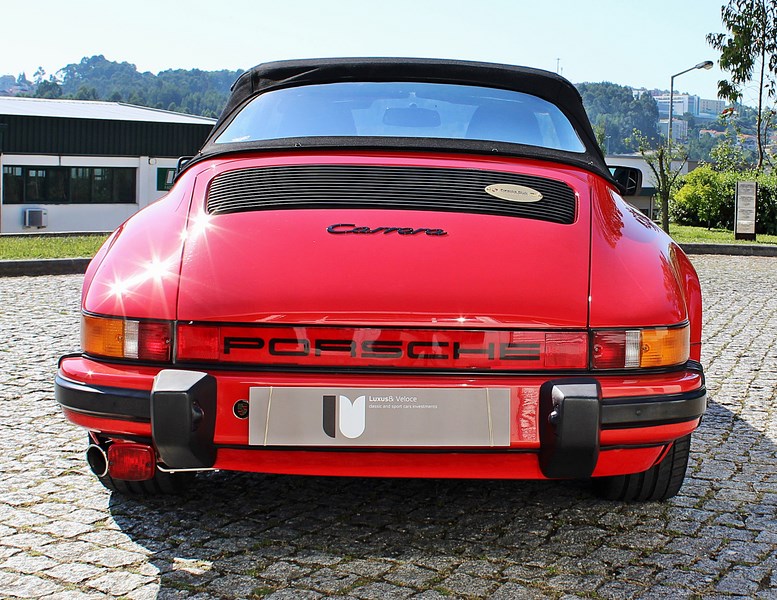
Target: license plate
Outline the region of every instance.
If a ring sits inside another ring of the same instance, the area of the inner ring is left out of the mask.
[[[249,393],[249,444],[259,446],[369,446],[392,447],[424,446],[437,447],[485,447],[508,446],[510,442],[510,388],[340,388],[252,387]]]

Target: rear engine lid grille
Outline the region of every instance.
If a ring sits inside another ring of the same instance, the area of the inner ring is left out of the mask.
[[[301,165],[297,166],[265,167],[236,170],[217,175],[211,182],[207,198],[207,209],[210,214],[217,215],[250,211],[334,208],[416,210],[446,212],[458,212],[528,218],[562,224],[573,224],[576,214],[576,195],[566,183],[541,177],[501,172],[460,169],[414,167],[330,165]],[[491,195],[486,188],[501,196]]]

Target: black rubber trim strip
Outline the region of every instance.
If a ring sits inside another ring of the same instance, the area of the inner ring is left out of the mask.
[[[685,364],[667,367],[647,368],[642,369],[594,371],[587,369],[547,370],[510,370],[454,369],[354,367],[303,367],[291,364],[282,364],[262,365],[254,363],[217,363],[206,361],[174,361],[174,369],[205,370],[213,373],[226,372],[282,373],[352,375],[403,375],[489,377],[513,377],[517,376],[551,378],[588,376],[595,378],[618,376],[632,377],[637,376],[671,374],[691,370],[700,371]],[[100,361],[113,364],[124,364],[139,365],[138,361],[105,360],[99,357]],[[141,366],[153,366],[160,367],[159,363],[145,363]],[[87,358],[98,360],[98,358],[87,356]]]
[[[706,387],[691,392],[662,396],[617,398],[603,400],[601,412],[601,429],[620,429],[632,427],[645,427],[675,423],[693,420],[702,416],[706,410],[707,400]],[[85,414],[114,419],[145,422],[150,422],[150,391],[102,386],[91,386],[71,381],[57,375],[55,381],[55,400],[65,408]]]
[[[707,395],[705,386],[691,392],[677,394],[657,396],[607,399],[602,401],[601,416],[601,429],[621,429],[631,427],[645,427],[683,422],[700,418],[705,412],[707,405]]]
[[[57,374],[55,381],[55,399],[64,408],[81,413],[105,418],[141,422],[150,422],[150,391],[102,386],[91,386],[70,381]]]
[[[391,447],[355,447],[333,446],[254,446],[235,444],[218,445],[217,449],[276,452],[280,451],[291,452],[320,452],[353,453],[418,454],[444,455],[455,454],[469,455],[474,454],[536,454],[540,453],[540,448],[518,448],[502,447],[497,449],[491,448],[466,448],[452,447],[444,449],[433,448]],[[621,444],[601,447],[601,451],[618,450],[644,449],[662,447],[667,443],[643,443],[641,444],[627,445]]]
[[[701,372],[701,369],[690,363],[664,367],[624,370],[611,370],[593,371],[589,369],[573,369],[553,371],[545,370],[501,370],[453,369],[350,367],[302,367],[291,364],[282,364],[262,365],[254,363],[218,363],[210,361],[174,361],[170,363],[110,358],[82,353],[71,356],[83,358],[105,364],[139,367],[170,368],[186,370],[205,371],[211,373],[228,372],[318,374],[393,375],[456,376],[500,377],[531,376],[548,378],[589,376],[595,378],[612,376],[659,375],[676,373],[689,370]]]

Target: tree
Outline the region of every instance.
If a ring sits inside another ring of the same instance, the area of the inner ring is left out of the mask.
[[[73,97],[74,99],[81,100],[97,100],[98,98],[97,92],[95,88],[82,85]]]
[[[718,95],[732,102],[740,101],[743,86],[755,80],[758,87],[758,95],[756,121],[757,150],[758,154],[757,168],[758,172],[763,168],[765,140],[769,121],[764,119],[764,106],[766,98],[773,98],[775,94],[775,71],[777,67],[777,2],[773,0],[730,0],[721,10],[722,21],[729,33],[707,34],[707,42],[720,52],[720,68],[730,74],[730,79],[718,81]]]
[[[655,100],[648,94],[643,94],[635,98],[631,88],[607,82],[601,83],[581,83],[576,86],[582,97],[585,108],[599,139],[598,140],[606,154],[613,153],[624,153],[634,151],[625,141],[635,129],[643,136],[652,142],[657,138],[658,109]]]
[[[721,172],[740,172],[746,170],[748,166],[744,151],[734,138],[729,134],[724,137],[714,146],[710,152],[710,156],[714,163],[714,170]]]
[[[684,147],[669,140],[664,144],[655,144],[635,129],[628,141],[635,146],[651,170],[656,194],[659,197],[662,223],[662,228],[668,235],[669,231],[669,201],[672,189],[687,160],[687,152]]]
[[[61,87],[53,76],[48,80],[42,80],[37,86],[33,97],[41,98],[54,99],[61,98],[63,94]]]
[[[42,66],[39,66],[35,72],[33,78],[34,83],[37,85],[45,81],[45,77],[46,73]]]

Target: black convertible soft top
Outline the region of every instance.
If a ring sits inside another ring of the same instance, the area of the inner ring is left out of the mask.
[[[188,165],[213,155],[250,150],[265,150],[327,148],[360,148],[443,151],[498,154],[546,159],[582,167],[612,180],[576,88],[566,79],[554,73],[533,68],[500,64],[455,60],[410,58],[330,58],[279,61],[261,64],[242,74],[233,85],[231,94],[219,119],[199,154]],[[388,82],[395,81],[443,83],[480,86],[516,91],[534,95],[554,104],[567,116],[585,146],[583,154],[504,142],[426,138],[326,137],[289,138],[233,143],[214,143],[227,124],[255,96],[275,89],[314,84],[349,81],[356,82]]]

